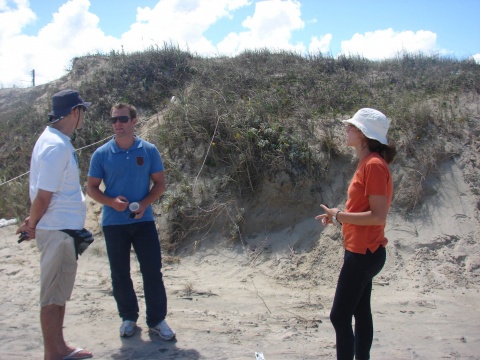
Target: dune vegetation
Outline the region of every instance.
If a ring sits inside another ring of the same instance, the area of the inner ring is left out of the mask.
[[[479,125],[480,66],[472,61],[431,55],[401,53],[394,59],[372,61],[356,56],[331,57],[319,54],[309,55],[263,50],[247,51],[235,57],[204,58],[167,44],[136,53],[128,54],[116,52],[75,58],[67,75],[51,83],[25,89],[0,89],[0,217],[24,219],[28,211],[28,175],[18,176],[28,172],[32,147],[45,125],[53,93],[65,88],[76,88],[85,99],[94,103],[87,113],[86,128],[79,133],[75,142],[81,164],[82,182],[86,179],[90,157],[96,146],[112,134],[108,120],[111,104],[122,101],[135,105],[139,113],[141,135],[159,147],[166,167],[167,191],[154,207],[155,212],[169,228],[162,239],[164,247],[173,252],[185,241],[197,241],[214,229],[235,242],[248,235],[249,228],[245,220],[267,184],[278,184],[276,195],[287,201],[278,201],[279,206],[301,206],[306,197],[293,198],[292,194],[303,193],[310,197],[311,203],[303,207],[305,216],[311,216],[313,205],[326,187],[332,187],[337,171],[353,172],[351,151],[344,146],[341,120],[351,116],[361,107],[372,107],[384,112],[391,120],[390,139],[397,147],[398,155],[392,167],[396,188],[393,209],[407,217],[420,211],[425,194],[436,190],[428,185],[441,163],[453,157],[474,156],[474,160],[464,162],[464,174],[475,195],[480,195],[480,178],[476,140],[480,133]],[[337,205],[344,197],[343,191],[330,199]]]

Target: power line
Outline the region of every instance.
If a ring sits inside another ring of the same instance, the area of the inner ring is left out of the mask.
[[[103,142],[108,139],[112,138],[111,134],[110,136],[104,138],[96,142],[85,146],[81,148],[75,149],[76,152],[80,151],[84,149],[95,145],[99,143]],[[6,181],[2,183],[0,183],[0,187],[19,178],[29,174],[30,171],[28,171],[24,173]],[[147,121],[145,120],[137,122],[139,125]]]
[[[75,149],[76,152],[80,151],[84,149],[95,145],[106,140],[111,138],[111,136],[110,136],[108,137],[107,137],[94,143],[90,144],[78,149]],[[30,171],[28,171],[24,173],[6,181],[2,183],[0,183],[0,186],[2,186],[17,179],[29,174]]]

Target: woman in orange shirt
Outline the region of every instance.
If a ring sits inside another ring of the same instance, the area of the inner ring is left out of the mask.
[[[351,118],[342,122],[346,124],[346,145],[354,148],[359,163],[348,188],[348,197],[345,210],[320,205],[326,213],[316,217],[325,226],[330,223],[342,225],[345,252],[343,265],[339,276],[330,318],[336,333],[337,359],[352,359],[365,360],[370,358],[370,350],[373,339],[373,324],[370,301],[371,303],[372,280],[383,268],[386,258],[385,248],[387,241],[384,232],[387,215],[391,202],[393,190],[392,176],[388,166],[394,159],[396,152],[394,145],[389,145],[386,137],[389,126],[389,121],[384,114],[374,109],[362,108]],[[355,331],[352,330],[352,317],[355,317]]]

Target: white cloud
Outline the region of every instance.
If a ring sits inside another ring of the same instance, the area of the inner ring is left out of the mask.
[[[153,7],[137,8],[136,22],[119,39],[106,35],[99,27],[99,18],[89,11],[90,0],[70,0],[60,7],[53,17],[52,21],[40,30],[36,36],[22,36],[22,29],[37,18],[29,7],[29,0],[11,0],[12,6],[8,8],[6,0],[0,0],[0,61],[2,65],[0,71],[0,86],[30,86],[32,68],[36,73],[36,84],[41,84],[61,77],[70,66],[71,60],[75,57],[97,52],[106,53],[113,49],[118,50],[122,47],[126,52],[143,50],[153,45],[163,46],[164,42],[177,44],[186,50],[206,55],[217,54],[217,48],[202,34],[220,19],[232,17],[232,12],[240,8],[251,4],[251,0],[161,0]]]
[[[109,51],[113,46],[118,47],[118,40],[112,37],[106,36],[98,27],[99,20],[97,16],[87,11],[91,3],[87,0],[70,0],[60,7],[58,11],[53,15],[53,19],[50,23],[40,30],[37,36],[26,36],[21,34],[21,30],[26,24],[26,20],[16,14],[33,14],[32,20],[36,17],[28,7],[29,2],[23,1],[16,1],[17,8],[8,10],[0,15],[9,20],[11,28],[10,33],[0,44],[0,61],[2,65],[0,72],[0,86],[25,86],[31,83],[31,71],[35,68],[36,84],[41,84],[58,78],[63,75],[70,64],[72,58],[90,53]],[[3,21],[0,17],[1,27],[5,26]]]
[[[309,47],[309,53],[312,54],[316,54],[320,53],[324,54],[329,52],[330,48],[330,44],[332,39],[332,34],[327,34],[320,38],[320,39],[315,36],[312,37],[311,40]]]
[[[480,53],[473,55],[472,57],[477,64],[480,64]]]
[[[99,18],[89,11],[91,0],[70,0],[60,7],[53,17],[50,23],[45,26],[34,36],[22,35],[23,28],[35,20],[35,15],[29,7],[29,0],[0,0],[0,62],[2,66],[0,70],[0,86],[29,86],[31,81],[31,71],[35,68],[37,85],[51,81],[62,76],[69,67],[73,58],[91,53],[107,53],[111,50],[141,51],[153,46],[161,46],[165,43],[178,44],[181,48],[204,56],[235,55],[247,49],[269,48],[275,50],[287,50],[303,53],[307,52],[303,42],[293,42],[292,37],[293,32],[304,28],[305,24],[301,17],[300,0],[266,0],[254,2],[249,0],[159,0],[154,7],[137,7],[136,22],[119,38],[108,36],[99,28]],[[231,19],[237,9],[253,5],[253,13],[245,18],[242,24],[245,31],[232,32],[227,35],[217,44],[213,44],[204,34],[221,19]],[[331,34],[320,38],[313,37],[309,49],[328,50]],[[9,9],[6,4],[15,4]]]
[[[21,35],[22,29],[36,19],[36,15],[28,7],[28,1],[24,0],[13,0],[14,7],[10,6],[4,1],[0,1],[0,34],[0,85],[11,86],[17,84],[22,85],[18,83],[20,79],[25,79],[25,61],[21,50],[28,50],[31,42],[31,38],[27,36]]]
[[[410,31],[397,32],[390,28],[385,30],[379,30],[372,32],[368,32],[364,34],[356,34],[349,40],[341,42],[342,53],[349,55],[360,55],[373,60],[379,60],[394,57],[402,52],[413,53],[435,53],[439,51],[436,46],[436,34],[430,31],[421,30],[416,32]]]
[[[163,46],[163,42],[177,44],[182,48],[197,53],[210,55],[216,53],[216,48],[203,34],[220,19],[226,17],[231,17],[231,12],[250,4],[250,0],[220,0],[210,1],[192,0],[188,1],[172,0],[161,0],[152,9],[148,7],[142,8],[137,8],[137,22],[131,26],[129,31],[122,35],[121,42],[126,51],[143,50],[151,46]]]
[[[255,11],[253,15],[246,18],[242,24],[248,31],[228,34],[217,46],[219,52],[223,54],[234,55],[246,49],[255,49],[264,48],[290,50],[292,51],[305,52],[305,46],[300,42],[296,44],[291,44],[292,32],[304,28],[304,22],[301,18],[300,3],[294,0],[283,1],[279,0],[266,0],[255,3]]]
[[[111,50],[141,51],[153,46],[162,47],[164,43],[178,45],[183,49],[205,56],[235,55],[247,49],[268,48],[274,50],[285,50],[300,53],[315,53],[329,53],[332,41],[332,34],[311,37],[309,44],[294,40],[293,35],[298,34],[306,26],[302,17],[300,0],[159,0],[154,7],[137,7],[136,22],[118,38],[107,36],[99,26],[99,18],[89,11],[91,0],[67,0],[53,16],[51,22],[45,26],[34,36],[27,36],[22,33],[24,28],[36,20],[36,16],[30,8],[29,0],[0,0],[0,86],[30,86],[32,69],[36,70],[36,84],[48,82],[61,77],[69,67],[73,58],[91,53],[107,53]],[[387,29],[355,35],[349,40],[341,42],[341,52],[347,54],[359,54],[372,59],[381,59],[395,56],[402,52],[439,52],[436,45],[436,34],[430,31],[409,31],[397,32],[391,29]],[[245,7],[251,14],[242,21],[242,29],[228,34],[216,45],[204,34],[222,19],[232,19],[238,10]],[[480,62],[479,53],[473,57]],[[316,23],[315,19],[308,22]]]
[[[47,79],[50,81],[58,77],[59,70],[65,70],[69,65],[72,58],[90,53],[105,52],[114,47],[118,47],[119,41],[112,37],[106,36],[98,26],[99,17],[87,11],[91,3],[87,0],[70,0],[59,8],[58,12],[53,15],[53,21],[39,31],[35,44],[35,51],[34,58],[35,62],[44,65],[40,68],[36,65],[37,70],[36,73],[40,80]]]
[[[6,1],[2,0],[0,3],[0,11],[2,11],[0,14],[0,39],[2,42],[12,36],[17,35],[21,33],[22,28],[34,21],[36,19],[36,15],[28,8],[29,4],[27,0],[15,0],[11,1],[15,4],[15,8],[9,7]]]

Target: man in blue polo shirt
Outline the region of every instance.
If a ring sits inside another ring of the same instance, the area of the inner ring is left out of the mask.
[[[151,204],[161,196],[165,190],[164,169],[159,151],[154,145],[136,136],[134,131],[137,120],[135,107],[122,103],[112,106],[110,119],[115,136],[107,143],[97,149],[92,156],[87,183],[87,193],[95,200],[103,205],[102,224],[111,271],[113,294],[117,304],[119,315],[123,321],[120,328],[120,336],[129,337],[135,333],[139,310],[137,298],[130,275],[130,250],[132,245],[136,253],[143,279],[146,308],[146,321],[150,332],[165,340],[172,340],[176,334],[168,325],[165,320],[167,312],[167,299],[161,269],[161,252]],[[137,209],[131,211],[133,203],[137,203]],[[105,190],[99,190],[103,179]]]

